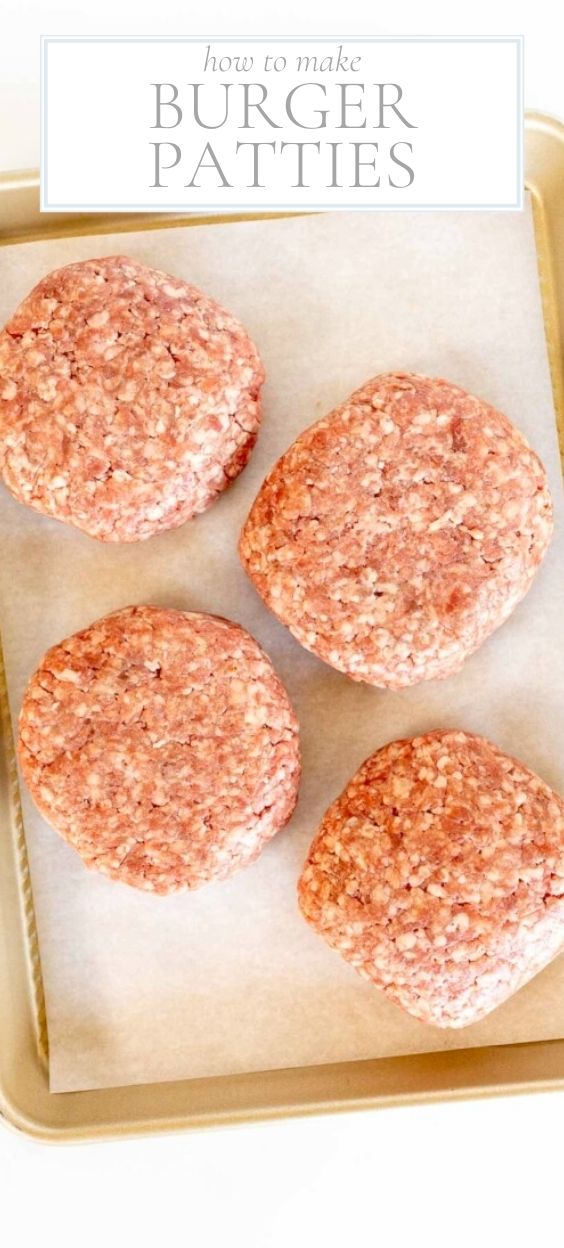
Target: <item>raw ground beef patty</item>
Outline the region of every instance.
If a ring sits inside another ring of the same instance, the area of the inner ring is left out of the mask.
[[[256,348],[239,322],[205,294],[183,281],[122,256],[73,263],[46,276],[22,303],[0,335],[0,471],[8,488],[18,500],[105,541],[133,541],[179,525],[206,507],[245,466],[255,442],[260,419],[260,391],[264,376]]]
[[[414,375],[390,374],[373,378],[332,413],[305,431],[273,468],[260,490],[240,538],[240,553],[244,567],[268,606],[306,648],[354,679],[394,689],[452,673],[510,613],[528,589],[549,542],[552,530],[552,509],[544,468],[525,440],[504,415],[455,385]]]
[[[133,886],[161,894],[186,890],[228,875],[256,859],[264,846],[288,820],[295,805],[300,771],[297,722],[284,689],[271,664],[254,639],[236,624],[213,616],[142,606],[126,608],[106,617],[49,650],[27,687],[19,720],[19,755],[24,778],[41,813],[80,854],[86,865]]]
[[[299,885],[299,904],[308,922],[365,977],[381,988],[390,999],[422,1021],[445,1027],[461,1027],[481,1019],[547,964],[564,946],[564,803],[537,775],[484,739],[458,731],[440,731],[387,745],[368,759],[328,811],[313,842]]]

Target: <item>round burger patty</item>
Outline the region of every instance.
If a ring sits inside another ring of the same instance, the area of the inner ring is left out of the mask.
[[[296,801],[300,773],[298,724],[284,689],[268,658],[245,629],[223,618],[136,605],[107,616],[50,649],[28,684],[19,719],[19,756],[23,774],[36,805],[52,826],[78,851],[86,865],[133,886],[161,894],[185,890],[227,876],[256,859],[264,846],[289,819]]]
[[[353,679],[394,689],[454,673],[491,632],[504,622],[529,588],[552,534],[552,505],[543,466],[522,435],[501,412],[449,382],[408,374],[391,374],[373,378],[334,411],[301,434],[268,475],[254,503],[240,539],[241,562],[267,605],[305,647]]]
[[[485,739],[460,731],[439,731],[386,745],[365,762],[326,814],[312,844],[299,884],[299,903],[306,919],[356,970],[417,1019],[443,1027],[461,1027],[479,1020],[511,995],[564,948],[564,801],[530,770]]]
[[[0,471],[9,490],[20,501],[104,541],[134,541],[181,524],[206,507],[244,468],[255,442],[260,420],[260,390],[265,375],[255,346],[239,322],[212,299],[184,281],[119,255],[71,264],[46,276],[22,303],[0,335]]]

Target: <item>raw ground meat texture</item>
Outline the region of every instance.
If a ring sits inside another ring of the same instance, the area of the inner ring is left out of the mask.
[[[439,731],[386,745],[367,760],[326,814],[312,844],[299,884],[299,903],[306,919],[356,970],[414,1017],[440,1027],[462,1027],[480,1020],[532,977],[564,948],[564,801],[530,770],[483,738],[460,731]]]
[[[393,689],[452,674],[509,615],[528,590],[552,534],[552,507],[544,468],[519,431],[499,411],[449,382],[408,374],[390,374],[373,378],[337,409],[305,431],[272,469],[257,497],[240,538],[242,564],[267,605],[305,647],[353,679]]]
[[[46,276],[25,299],[0,335],[0,473],[13,496],[37,510],[66,522],[103,541],[134,541],[182,524],[204,508],[244,469],[256,439],[260,420],[260,389],[265,376],[256,348],[239,322],[209,297],[186,282],[120,255],[68,265]]]
[[[51,825],[78,851],[86,865],[137,888],[163,894],[187,890],[227,876],[255,860],[265,845],[288,820],[296,802],[300,771],[298,725],[284,689],[268,658],[244,628],[222,618],[138,605],[109,615],[50,649],[27,686],[19,720],[19,757],[22,771],[36,806]]]

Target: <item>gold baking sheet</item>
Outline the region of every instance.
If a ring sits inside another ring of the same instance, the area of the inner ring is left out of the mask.
[[[87,1135],[101,1131],[138,1130],[315,1110],[339,1108],[440,1095],[458,1095],[523,1086],[545,1086],[559,1078],[564,1065],[561,1042],[462,1051],[458,1053],[370,1061],[170,1084],[161,1084],[55,1097],[46,1094],[45,1072],[38,1061],[33,1029],[34,1009],[27,966],[41,996],[36,956],[32,964],[22,936],[20,904],[24,900],[29,924],[33,919],[25,873],[14,874],[14,852],[26,853],[16,829],[10,846],[1,845],[1,852],[8,848],[4,889],[0,898],[3,932],[11,941],[0,949],[1,1032],[3,1069],[0,1075],[9,1118],[40,1134]],[[553,251],[558,235],[558,157],[562,163],[560,131],[547,121],[529,121],[528,144],[536,134],[532,165],[536,180],[530,175],[529,186],[534,196],[539,248],[556,394],[561,394],[561,370],[557,310],[552,288],[554,282]],[[552,181],[543,183],[538,168],[552,167]],[[36,1033],[44,1042],[44,1029],[39,1024]],[[31,232],[34,223],[28,214],[27,227]],[[4,1035],[4,1023],[15,1025]],[[24,194],[11,188],[9,196]],[[3,766],[4,778],[8,782],[7,766]],[[552,164],[545,154],[553,151]],[[115,219],[107,227],[117,228]],[[93,228],[100,229],[99,217]]]

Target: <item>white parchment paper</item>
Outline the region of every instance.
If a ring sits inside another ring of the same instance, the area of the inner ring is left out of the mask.
[[[561,789],[564,785],[563,532],[557,441],[543,330],[530,208],[522,214],[459,213],[335,214],[29,243],[0,250],[0,320],[4,320],[36,281],[52,267],[81,258],[121,252],[196,282],[238,315],[256,338],[267,368],[263,429],[250,465],[227,494],[202,516],[182,528],[135,545],[106,546],[20,506],[0,487],[0,620],[13,714],[18,712],[25,683],[47,647],[107,612],[138,601],[232,616],[251,631],[270,654],[290,693],[301,723],[305,775],[296,816],[252,868],[229,881],[171,899],[150,897],[86,871],[75,853],[40,819],[24,791],[23,798],[48,1014],[51,1089],[59,1091],[564,1036],[564,956],[485,1021],[461,1032],[442,1032],[411,1020],[353,972],[308,929],[296,908],[295,884],[311,837],[323,812],[367,755],[392,738],[447,725],[484,733]],[[394,694],[354,684],[305,652],[269,614],[246,579],[236,556],[236,537],[266,471],[298,433],[371,376],[395,368],[446,376],[497,405],[525,432],[549,470],[557,506],[558,534],[529,595],[512,617],[453,678]]]

